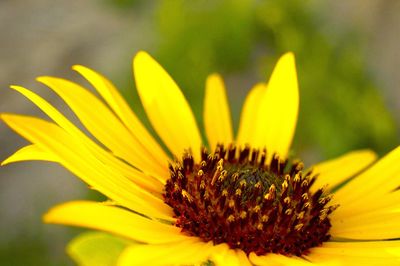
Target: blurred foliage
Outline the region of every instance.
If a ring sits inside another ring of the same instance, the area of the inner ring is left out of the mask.
[[[41,236],[37,235],[32,237],[28,234],[27,236],[16,237],[10,241],[1,245],[0,246],[0,259],[2,262],[6,262],[10,265],[51,265],[50,262],[51,260],[45,255],[50,253],[46,247],[46,242]],[[36,264],[31,264],[32,261]],[[23,254],[23,256],[20,255]]]
[[[294,147],[297,152],[310,150],[322,157],[331,157],[352,149],[371,148],[382,154],[387,152],[396,145],[396,127],[392,117],[385,107],[382,97],[367,67],[366,60],[363,55],[363,37],[357,29],[347,28],[341,31],[330,29],[327,19],[317,1],[305,1],[295,0],[281,1],[229,0],[211,1],[159,0],[151,7],[154,11],[154,22],[153,31],[156,44],[149,49],[180,85],[193,106],[197,118],[201,122],[202,103],[205,77],[214,70],[229,78],[239,77],[245,78],[249,70],[254,70],[253,84],[261,80],[267,80],[279,56],[288,51],[293,51],[296,55],[301,93],[301,107]],[[238,96],[230,95],[234,103]],[[235,116],[234,121],[237,126],[239,116]],[[233,88],[247,90],[251,88]]]
[[[44,229],[49,227],[48,223],[37,226],[37,223],[26,223],[23,227],[21,224],[15,225],[24,230],[15,237],[0,241],[0,265],[20,266],[31,265],[50,265],[65,266],[72,265],[71,260],[63,251],[64,247],[58,247],[56,249],[50,244],[54,239],[54,235],[49,234],[49,230]],[[79,230],[68,229],[65,231],[70,232],[70,235],[75,235],[83,230]],[[57,252],[53,253],[55,249]]]

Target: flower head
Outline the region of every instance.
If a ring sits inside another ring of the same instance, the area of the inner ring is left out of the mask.
[[[216,73],[207,78],[204,111],[205,131],[209,147],[203,142],[195,118],[184,96],[174,81],[158,63],[145,52],[139,52],[134,59],[134,72],[139,95],[151,124],[172,155],[168,155],[142,124],[109,80],[88,68],[77,66],[72,67],[90,82],[104,101],[76,83],[53,77],[39,77],[38,81],[48,86],[66,102],[93,137],[88,136],[49,103],[31,91],[19,86],[11,86],[34,103],[51,118],[52,122],[32,117],[2,113],[1,118],[9,126],[32,143],[13,154],[3,164],[26,160],[46,160],[60,163],[93,188],[109,198],[108,202],[76,201],[56,206],[43,217],[46,222],[86,227],[107,232],[128,239],[127,246],[118,259],[118,265],[187,265],[208,262],[217,265],[309,265],[313,264],[346,265],[376,265],[382,263],[397,266],[400,262],[400,241],[392,240],[400,237],[399,189],[400,179],[400,148],[396,149],[377,162],[375,154],[368,150],[351,152],[339,158],[308,167],[299,160],[288,157],[298,115],[299,98],[294,56],[290,53],[284,55],[278,62],[267,84],[261,83],[254,87],[245,100],[237,136],[234,137],[223,81]]]

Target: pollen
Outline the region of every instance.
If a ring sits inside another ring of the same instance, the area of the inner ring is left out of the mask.
[[[304,171],[304,165],[301,161],[282,159],[275,153],[270,161],[266,161],[267,155],[266,150],[251,149],[248,145],[242,148],[232,145],[226,146],[218,145],[214,152],[209,153],[205,148],[201,149],[201,160],[199,164],[195,162],[190,152],[185,152],[181,158],[170,164],[169,169],[171,174],[165,185],[164,194],[164,201],[173,208],[176,219],[175,226],[179,227],[186,234],[199,237],[205,241],[212,241],[216,244],[227,243],[232,249],[241,249],[247,254],[254,252],[258,255],[273,253],[301,256],[307,254],[309,249],[320,245],[330,239],[329,231],[331,226],[329,216],[338,206],[328,205],[332,197],[326,193],[324,188],[310,189],[314,182],[316,177],[311,171]]]

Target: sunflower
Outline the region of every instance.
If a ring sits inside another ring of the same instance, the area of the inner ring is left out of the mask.
[[[90,82],[101,96],[103,101],[81,86],[68,80],[51,77],[38,77],[38,81],[46,85],[67,103],[91,136],[85,134],[47,101],[31,91],[19,86],[11,86],[30,100],[51,118],[52,122],[33,117],[3,113],[0,118],[11,128],[31,143],[5,160],[3,164],[27,160],[45,160],[59,163],[110,200],[104,202],[82,201],[67,202],[53,208],[44,215],[44,221],[48,223],[78,226],[105,232],[123,238],[125,247],[117,259],[117,265],[366,265],[400,265],[400,220],[400,162],[400,147],[378,161],[374,152],[367,150],[354,151],[338,158],[306,168],[300,159],[291,158],[288,154],[296,126],[299,103],[298,83],[293,53],[287,53],[280,58],[268,82],[258,84],[251,90],[244,103],[237,136],[234,138],[224,84],[219,75],[213,74],[207,78],[204,108],[204,123],[208,146],[203,144],[201,135],[189,104],[176,84],[163,68],[146,52],[138,52],[133,61],[135,79],[141,101],[151,124],[168,150],[164,149],[146,129],[109,80],[82,65],[72,67]]]

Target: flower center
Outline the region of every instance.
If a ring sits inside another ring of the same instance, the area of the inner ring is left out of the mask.
[[[309,191],[316,177],[310,171],[303,173],[303,162],[283,160],[276,155],[267,163],[266,150],[261,151],[247,147],[240,149],[233,145],[226,147],[219,144],[214,153],[210,153],[204,148],[201,153],[201,162],[197,165],[190,153],[185,153],[180,161],[176,161],[169,167],[171,175],[166,184],[164,194],[165,202],[173,208],[177,220],[175,225],[190,235],[197,236],[206,241],[212,241],[216,244],[226,243],[232,248],[239,248],[248,254],[254,252],[258,255],[269,253],[276,253],[299,256],[307,253],[308,249],[319,245],[330,238],[329,231],[331,224],[328,216],[337,206],[326,206],[332,196],[324,194],[323,188]]]

